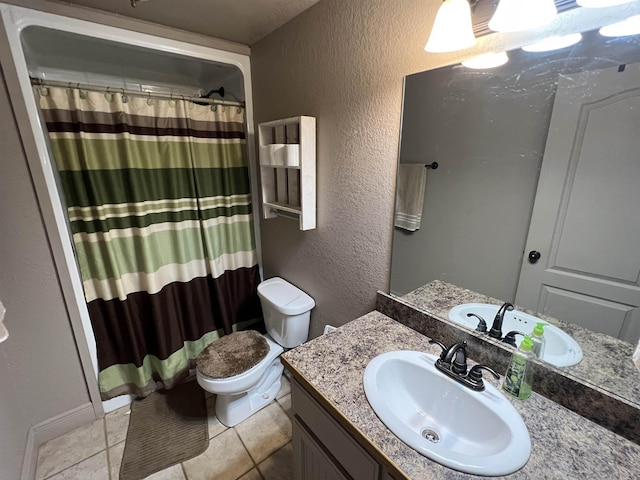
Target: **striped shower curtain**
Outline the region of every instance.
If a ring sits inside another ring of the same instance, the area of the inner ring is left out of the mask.
[[[252,219],[249,173],[245,149],[244,109],[233,106],[204,106],[181,100],[163,100],[64,88],[36,88],[56,165],[89,313],[97,345],[100,390],[103,400],[127,393],[144,397],[158,388],[170,388],[185,377],[200,351],[218,337],[246,327],[262,315],[256,292],[259,276]]]

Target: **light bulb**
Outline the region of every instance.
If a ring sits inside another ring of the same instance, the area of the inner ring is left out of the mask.
[[[446,52],[464,49],[473,46],[476,41],[473,33],[470,7],[467,0],[445,0],[438,10],[434,24],[428,41],[424,49],[429,52]]]
[[[635,35],[640,33],[640,15],[636,15],[631,17],[630,17],[623,21],[601,27],[599,31],[600,34],[607,37],[611,37]]]
[[[580,6],[588,8],[597,8],[606,7],[624,4],[629,3],[633,0],[576,0],[576,3]]]
[[[579,33],[569,34],[561,37],[557,36],[550,37],[540,42],[522,47],[522,50],[529,52],[542,52],[555,50],[568,47],[577,43],[582,39],[582,35]]]
[[[504,52],[482,54],[467,60],[461,62],[463,66],[473,69],[485,69],[494,68],[505,64],[508,60],[508,55]]]
[[[546,24],[552,21],[557,15],[557,10],[554,0],[500,0],[496,10],[488,25],[491,30],[502,32],[513,32],[535,28]]]

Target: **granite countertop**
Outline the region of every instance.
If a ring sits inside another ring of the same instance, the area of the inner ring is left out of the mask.
[[[358,441],[394,474],[411,479],[465,479],[484,478],[449,469],[419,454],[392,434],[378,418],[367,401],[362,384],[364,369],[375,356],[392,350],[417,350],[438,355],[441,349],[428,343],[428,338],[378,312],[374,311],[341,327],[333,332],[319,337],[283,354],[281,358],[294,377],[304,386],[313,389],[312,393],[334,417],[351,432],[356,432]],[[533,392],[529,399],[522,401],[508,397],[527,425],[532,443],[532,452],[528,463],[520,470],[508,476],[498,478],[521,479],[559,478],[566,479],[601,478],[637,479],[639,473],[636,466],[640,464],[640,446]]]
[[[633,345],[605,334],[595,332],[574,324],[568,324],[558,319],[516,306],[517,309],[538,317],[562,329],[576,340],[583,350],[583,360],[576,365],[559,369],[565,374],[580,380],[635,404],[640,406],[640,372],[632,362]],[[504,301],[439,280],[435,280],[401,297],[406,301],[420,309],[431,313],[448,321],[448,313],[451,308],[463,303],[486,303],[500,305]]]

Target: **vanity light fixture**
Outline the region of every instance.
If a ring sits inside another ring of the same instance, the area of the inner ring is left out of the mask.
[[[575,33],[563,36],[556,36],[550,37],[542,41],[522,47],[522,50],[529,52],[545,52],[565,48],[577,43],[582,39],[582,35],[579,33]]]
[[[433,27],[429,38],[424,48],[428,52],[440,53],[464,49],[474,46],[476,42],[472,27],[471,10],[468,0],[444,0],[437,13]]]
[[[580,6],[588,8],[599,8],[612,6],[624,4],[629,3],[634,0],[576,0],[576,3]]]
[[[468,68],[475,69],[488,69],[497,67],[503,65],[508,62],[508,56],[506,52],[502,51],[497,53],[490,53],[482,54],[477,56],[461,62],[462,65]]]
[[[640,15],[636,15],[630,17],[623,21],[601,27],[599,30],[600,34],[606,37],[628,36],[633,35],[640,34]]]
[[[488,25],[491,30],[502,32],[513,32],[525,30],[538,27],[546,24],[552,21],[557,15],[557,9],[554,0],[500,0],[496,10]]]

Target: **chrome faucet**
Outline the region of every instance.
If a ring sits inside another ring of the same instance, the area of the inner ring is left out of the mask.
[[[482,377],[482,370],[488,370],[497,380],[500,376],[488,366],[478,364],[473,366],[471,370],[467,371],[467,355],[466,351],[467,341],[457,343],[448,348],[440,342],[434,340],[430,340],[430,344],[436,344],[441,347],[442,353],[435,363],[436,368],[448,376],[465,386],[475,391],[483,391],[485,387]]]
[[[515,308],[511,303],[505,302],[499,309],[495,317],[491,328],[488,333],[490,337],[495,338],[499,340],[502,339],[502,327],[504,316],[507,311],[511,311]]]

